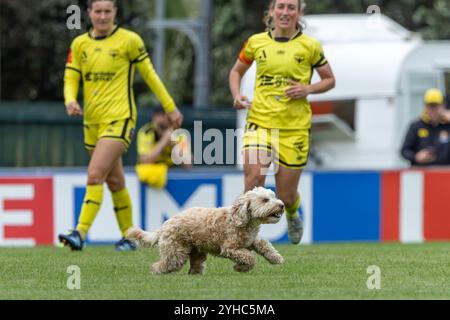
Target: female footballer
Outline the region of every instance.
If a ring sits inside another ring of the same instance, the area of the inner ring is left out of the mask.
[[[299,22],[303,14],[304,0],[272,0],[265,18],[267,28],[266,32],[251,36],[245,44],[229,76],[230,89],[234,99],[234,108],[239,109],[248,109],[248,114],[243,146],[244,158],[245,191],[264,184],[267,169],[272,161],[276,166],[276,189],[279,198],[285,203],[289,238],[292,243],[299,244],[303,234],[303,224],[299,217],[300,197],[297,191],[303,169],[307,163],[310,147],[310,133],[312,112],[307,97],[311,94],[323,93],[335,87],[335,80],[331,67],[326,59],[319,41],[303,33],[302,26]],[[257,67],[257,74],[254,98],[252,102],[240,93],[241,79],[255,60]],[[321,79],[318,83],[310,84],[314,68],[318,73]]]
[[[124,171],[121,157],[127,150],[133,137],[136,120],[136,108],[133,91],[133,81],[136,68],[149,87],[161,102],[174,128],[180,128],[183,118],[153,67],[143,41],[139,35],[116,25],[117,4],[115,0],[88,0],[88,14],[93,27],[86,33],[74,39],[71,45],[64,75],[64,89],[65,105],[69,116],[84,116],[84,126],[85,145],[91,156],[87,172],[88,177],[85,197],[76,229],[60,235],[59,240],[73,250],[82,250],[88,232],[101,206],[103,197],[103,185],[105,181],[112,195],[117,221],[123,237],[116,245],[116,250],[133,250],[134,246],[124,237],[128,228],[132,227],[132,206],[129,194],[125,185]],[[84,110],[77,101],[80,80],[83,80]]]

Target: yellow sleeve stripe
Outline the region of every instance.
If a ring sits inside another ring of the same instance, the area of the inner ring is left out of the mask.
[[[321,67],[327,64],[329,62],[324,58],[320,60],[319,61],[319,62],[314,65],[313,68],[316,68]]]
[[[138,63],[144,61],[147,57],[148,59],[149,55],[148,53],[144,53],[144,54],[140,56],[131,62],[134,63]]]

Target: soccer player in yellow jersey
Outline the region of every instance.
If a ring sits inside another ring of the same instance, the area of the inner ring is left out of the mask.
[[[138,131],[137,140],[138,163],[135,168],[139,180],[152,188],[161,189],[165,187],[167,183],[167,174],[170,167],[181,165],[183,168],[188,169],[192,167],[192,155],[189,136],[182,130],[173,131],[166,113],[162,107],[157,107],[153,112],[151,122],[147,123]]]
[[[126,152],[133,137],[136,120],[136,109],[133,91],[133,79],[136,68],[152,91],[156,94],[168,115],[171,125],[175,128],[180,128],[183,119],[174,102],[154,70],[142,39],[135,33],[119,27],[115,23],[117,9],[116,0],[88,0],[88,14],[93,27],[90,31],[74,39],[71,45],[64,77],[64,93],[66,109],[69,116],[84,116],[84,125],[85,145],[91,156],[87,172],[88,176],[86,194],[76,229],[65,234],[59,235],[59,240],[73,250],[82,250],[88,232],[101,206],[103,197],[103,184],[106,182],[112,194],[113,203],[122,238],[116,245],[116,250],[133,250],[134,246],[125,238],[126,231],[132,226],[132,204],[126,187],[121,155]],[[80,79],[83,83],[84,107],[83,110],[77,101]]]
[[[278,196],[285,204],[289,239],[294,244],[300,243],[303,232],[303,224],[299,217],[300,197],[297,191],[302,171],[306,165],[310,147],[310,134],[312,111],[307,99],[308,95],[322,93],[335,87],[335,79],[330,65],[326,59],[319,41],[305,34],[299,21],[303,14],[304,0],[272,0],[265,20],[267,25],[266,32],[254,35],[247,40],[230,74],[229,81],[235,109],[249,109],[243,147],[244,158],[245,192],[257,186],[263,186],[265,182],[265,172],[272,160],[277,167],[276,177],[276,188]],[[257,74],[254,98],[252,102],[240,93],[241,79],[255,60],[257,67]],[[314,84],[310,84],[314,68],[322,80]]]

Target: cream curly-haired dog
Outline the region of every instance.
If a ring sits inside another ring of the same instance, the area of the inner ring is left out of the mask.
[[[268,241],[261,239],[257,237],[261,224],[275,224],[280,220],[284,211],[284,203],[276,198],[274,191],[258,187],[241,195],[231,207],[217,208],[191,208],[169,219],[156,232],[147,232],[135,227],[128,230],[126,238],[144,247],[152,247],[158,245],[160,253],[160,261],[154,264],[151,271],[155,274],[164,274],[178,271],[190,260],[190,274],[203,274],[208,253],[230,259],[236,262],[234,269],[240,272],[250,271],[257,261],[251,251],[254,250],[272,264],[283,264],[283,258]]]

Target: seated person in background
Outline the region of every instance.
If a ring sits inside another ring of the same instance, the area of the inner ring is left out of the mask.
[[[137,148],[139,164],[135,168],[140,181],[147,184],[151,187],[158,189],[164,188],[167,183],[167,174],[168,168],[177,165],[182,165],[186,168],[190,168],[192,164],[192,157],[190,143],[187,135],[178,131],[174,133],[167,115],[162,107],[158,107],[153,111],[152,121],[144,125],[139,131],[137,137]]]
[[[429,89],[424,96],[425,108],[421,118],[410,125],[409,129],[403,144],[401,151],[402,156],[410,162],[412,166],[450,165],[450,113],[446,110],[444,102],[444,97],[441,91],[437,89]]]

